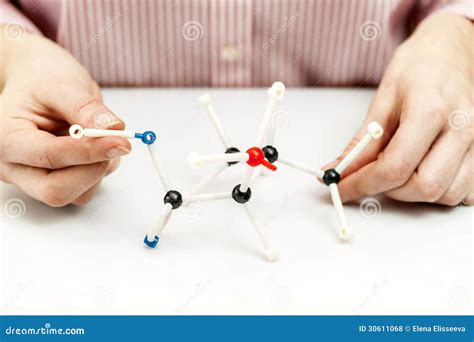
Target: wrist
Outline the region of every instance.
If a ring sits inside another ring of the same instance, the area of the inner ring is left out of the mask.
[[[413,36],[429,34],[438,37],[438,40],[442,42],[444,36],[453,41],[459,41],[467,45],[471,45],[473,37],[474,25],[469,18],[458,14],[439,12],[440,13],[435,13],[427,17],[419,24],[414,32]]]

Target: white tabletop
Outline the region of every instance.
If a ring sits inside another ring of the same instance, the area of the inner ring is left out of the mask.
[[[336,233],[337,222],[327,189],[313,178],[282,166],[276,173],[259,179],[253,187],[252,205],[281,254],[280,261],[269,263],[263,256],[260,242],[243,209],[231,200],[210,202],[175,212],[157,248],[149,250],[142,242],[147,229],[162,205],[164,195],[144,146],[136,140],[132,154],[123,159],[121,167],[104,181],[101,190],[89,204],[83,207],[50,208],[26,196],[14,186],[2,184],[1,254],[2,262],[2,314],[464,314],[473,313],[473,208],[448,208],[430,205],[399,203],[379,196],[381,210],[375,215],[362,214],[357,203],[345,207],[347,217],[356,234],[352,243],[339,243]],[[187,190],[213,167],[191,170],[186,161],[187,152],[222,153],[222,147],[206,114],[195,101],[204,90],[117,89],[104,91],[106,103],[127,122],[128,129],[139,131],[151,129],[158,132],[158,140],[165,166],[177,190]],[[316,90],[288,89],[282,104],[276,145],[282,155],[320,167],[337,155],[361,122],[373,93],[369,90],[320,89]],[[244,149],[253,145],[266,100],[265,89],[241,90],[210,90],[223,124],[235,145]],[[227,191],[238,183],[243,169],[238,164],[209,186],[208,191]],[[25,205],[20,212],[11,211],[14,201]]]

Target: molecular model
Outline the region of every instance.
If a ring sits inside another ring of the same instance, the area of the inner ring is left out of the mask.
[[[248,156],[244,154],[239,154],[239,150],[231,145],[214,110],[210,96],[206,94],[200,97],[199,101],[206,109],[219,135],[221,141],[226,149],[225,154],[218,155],[202,156],[194,152],[187,157],[192,166],[198,166],[205,163],[220,162],[226,162],[230,165],[239,162],[246,161],[248,165],[247,172],[241,184],[235,186],[232,193],[234,200],[239,203],[243,203],[248,212],[248,207],[247,203],[251,197],[251,190],[249,186],[262,171],[262,166],[255,170],[251,169],[259,165],[252,160],[253,156],[259,156],[261,164],[271,170],[277,169],[273,164],[278,162],[321,179],[324,184],[328,186],[334,207],[335,207],[340,226],[339,231],[339,237],[344,240],[350,240],[354,234],[347,224],[337,185],[341,178],[341,174],[372,139],[378,139],[383,133],[382,127],[376,122],[369,123],[367,133],[334,169],[323,170],[315,169],[309,166],[298,163],[281,156],[278,150],[274,145],[275,135],[275,126],[271,124],[273,112],[277,101],[282,99],[286,87],[280,82],[275,82],[268,91],[269,101],[262,122],[258,136],[256,146],[247,150]],[[221,165],[200,183],[198,188],[222,172],[226,166]]]
[[[141,133],[119,130],[109,130],[85,128],[79,125],[71,125],[69,132],[72,138],[115,136],[141,140],[147,147],[156,172],[165,192],[162,208],[154,220],[144,239],[144,243],[151,248],[156,247],[164,229],[168,223],[173,211],[192,202],[230,199],[243,206],[262,243],[266,257],[270,261],[278,260],[279,255],[278,251],[271,243],[263,227],[249,203],[252,196],[251,186],[256,178],[266,169],[272,171],[277,169],[274,163],[280,163],[319,178],[328,186],[331,196],[340,223],[339,236],[346,241],[354,235],[347,225],[337,185],[340,180],[340,174],[349,165],[371,140],[379,138],[383,132],[382,127],[375,122],[368,124],[368,132],[341,162],[335,168],[324,171],[291,161],[281,156],[277,148],[273,146],[275,137],[275,127],[272,123],[272,117],[278,102],[284,97],[285,87],[282,82],[276,82],[268,90],[268,101],[257,134],[255,145],[242,152],[230,143],[229,139],[225,133],[212,104],[211,97],[207,94],[201,96],[198,101],[206,110],[214,126],[225,149],[224,154],[202,155],[192,151],[188,156],[189,163],[195,168],[206,164],[219,163],[218,167],[205,177],[188,192],[179,192],[171,186],[159,156],[155,133],[151,131]],[[246,167],[240,183],[236,185],[230,191],[218,193],[199,193],[206,185],[220,174],[227,168],[238,163],[245,163]]]

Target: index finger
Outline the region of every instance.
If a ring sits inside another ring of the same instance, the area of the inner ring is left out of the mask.
[[[421,107],[417,105],[417,100],[407,106],[406,112],[402,115],[403,119],[393,137],[383,152],[378,156],[377,160],[371,162],[341,181],[339,185],[342,198],[345,202],[363,197],[363,196],[372,195],[387,191],[404,184],[419,164],[433,143],[443,126],[442,116],[438,107],[432,107],[420,110]]]
[[[98,96],[93,95],[87,91],[74,85],[64,85],[53,91],[41,91],[38,95],[39,100],[46,106],[61,116],[61,118],[72,124],[80,124],[85,127],[98,128],[124,129],[125,125],[123,121],[101,102]]]
[[[32,128],[24,128],[7,134],[4,139],[2,149],[3,158],[7,161],[14,163],[21,164],[50,169],[58,169],[74,165],[89,164],[108,160],[128,154],[131,150],[131,144],[127,139],[119,137],[104,137],[100,138],[76,140],[66,136],[56,136],[44,131]]]

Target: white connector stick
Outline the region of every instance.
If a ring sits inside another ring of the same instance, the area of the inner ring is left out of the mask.
[[[312,168],[303,164],[297,163],[281,157],[280,158],[279,156],[277,161],[283,164],[298,170],[320,178],[322,178],[325,172],[319,169]]]
[[[274,82],[272,87],[268,89],[268,97],[269,97],[267,105],[265,109],[259,129],[257,136],[256,142],[255,146],[259,147],[263,147],[268,130],[277,101],[281,100],[284,95],[285,91],[285,87],[283,83],[279,82]]]
[[[81,125],[75,124],[69,128],[69,133],[72,138],[76,139],[80,139],[83,137],[99,137],[116,136],[131,139],[135,138],[135,133],[130,131],[118,130],[95,129],[93,128],[83,128]]]
[[[343,207],[338,188],[336,183],[329,184],[329,189],[331,196],[334,208],[335,208],[339,223],[340,223],[339,237],[344,240],[348,240],[352,239],[353,235],[352,230],[348,227]]]
[[[268,126],[265,142],[265,145],[273,146],[275,142],[276,132],[275,126],[275,122],[273,121],[274,113],[272,113],[272,114],[269,125]]]
[[[221,193],[211,193],[194,195],[192,194],[184,194],[183,197],[183,201],[186,202],[207,201],[226,199],[232,199],[232,194],[229,192],[223,192]]]
[[[247,191],[251,184],[254,179],[254,174],[258,171],[258,167],[252,167],[248,165],[246,165],[246,170],[243,178],[241,182],[241,184],[239,188],[240,191],[245,192]]]
[[[251,181],[250,182],[250,186],[261,176],[267,175],[265,173],[267,170],[269,173],[273,172],[260,165],[259,166],[255,167],[255,171],[253,172]]]
[[[161,237],[160,236],[167,224],[171,215],[172,211],[172,205],[168,203],[166,203],[161,211],[156,217],[153,222],[152,227],[147,234],[147,237],[148,241],[153,241],[155,238],[155,236]]]
[[[251,208],[248,203],[244,203],[243,205],[262,243],[265,249],[266,258],[270,261],[276,261],[279,257],[279,253],[277,249],[271,245],[270,241],[266,233],[261,224],[258,220],[255,214]]]
[[[155,168],[155,170],[158,176],[165,191],[167,191],[171,190],[171,187],[167,176],[162,164],[161,159],[160,157],[159,157],[157,144],[153,144],[151,145],[147,145],[148,149],[149,152]]]
[[[221,162],[244,162],[248,161],[249,157],[248,153],[227,153],[208,155],[201,155],[195,152],[188,153],[188,160],[189,164],[193,167],[198,167],[204,164],[207,164]]]
[[[204,95],[200,96],[198,100],[201,105],[205,108],[212,122],[218,133],[220,139],[226,149],[230,148],[231,144],[229,139],[225,133],[221,123],[214,109],[212,102],[212,100],[209,94],[202,94]]]
[[[372,139],[377,139],[381,137],[383,133],[383,128],[376,122],[371,122],[368,126],[368,132],[364,136],[334,169],[340,174],[345,170],[348,166],[362,151]]]
[[[226,164],[221,164],[223,165],[219,166],[214,170],[204,177],[194,186],[190,192],[191,195],[196,194],[210,182],[223,172],[229,166]]]

